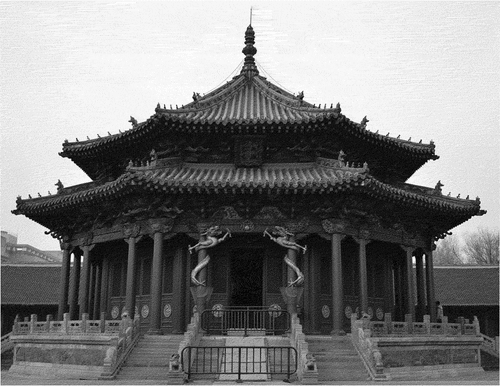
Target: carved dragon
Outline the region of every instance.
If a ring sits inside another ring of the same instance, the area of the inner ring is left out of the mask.
[[[201,270],[207,266],[210,260],[210,256],[208,254],[193,270],[191,274],[191,280],[194,285],[199,286],[206,286],[206,285],[205,281],[201,282],[197,280],[196,276]]]
[[[304,276],[303,274],[297,266],[285,255],[284,260],[287,265],[296,273],[297,277],[297,279],[288,283],[288,287],[297,286],[301,285],[304,281]]]
[[[206,240],[200,241],[194,246],[189,246],[189,253],[192,253],[193,249],[196,251],[213,247],[225,240],[228,236],[231,237],[231,233],[229,229],[225,229],[227,230],[226,234],[222,237],[218,238],[216,236],[222,235],[222,231],[219,228],[219,226],[213,226],[208,228],[206,232],[199,234],[202,236],[206,236],[207,238]]]
[[[267,227],[262,236],[269,236],[271,240],[284,247],[288,249],[292,249],[296,251],[302,250],[305,254],[307,247],[306,246],[302,246],[294,242],[289,240],[289,236],[293,236],[293,233],[288,232],[285,228],[279,226],[275,226],[275,230],[271,232],[278,236],[275,237],[267,231]]]
[[[293,236],[293,233],[289,232],[284,228],[276,225],[274,231],[270,231],[278,237],[275,237],[267,231],[267,227],[264,232],[263,236],[269,236],[271,240],[284,247],[290,249],[300,252],[301,249],[305,253],[307,249],[307,246],[302,246],[293,241],[289,240],[289,236]],[[284,260],[287,265],[296,273],[297,279],[288,283],[288,287],[297,286],[301,285],[304,281],[304,275],[296,265],[285,254]]]

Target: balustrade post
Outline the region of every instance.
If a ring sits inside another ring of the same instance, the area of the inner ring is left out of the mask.
[[[456,322],[460,324],[460,334],[463,335],[465,334],[465,321],[464,317],[458,317]]]
[[[413,334],[413,315],[411,314],[406,314],[405,316],[405,320],[407,327],[407,333],[409,334]]]
[[[104,333],[105,331],[105,322],[106,312],[101,312],[100,317],[100,329],[101,333]]]
[[[478,320],[477,316],[474,316],[473,322],[475,329],[475,333],[477,336],[481,335],[480,328],[479,320]]]
[[[63,318],[63,332],[64,334],[68,334],[69,332],[69,313],[64,313]]]
[[[85,333],[87,332],[87,323],[89,316],[89,314],[88,313],[84,313],[83,315],[82,313],[81,324],[82,332]]]
[[[392,314],[390,313],[385,313],[385,316],[384,321],[386,333],[390,335],[391,333],[392,335]]]
[[[53,316],[50,314],[49,313],[46,317],[45,330],[46,332],[50,332],[50,324],[53,319]]]
[[[443,316],[442,318],[442,322],[443,334],[446,335],[448,334],[448,316]]]
[[[425,326],[427,336],[428,335],[430,335],[431,328],[430,327],[430,315],[424,315],[423,317],[423,321]]]
[[[31,334],[35,333],[36,330],[37,316],[36,314],[31,314],[30,327],[30,332]]]
[[[12,329],[12,331],[15,335],[18,331],[18,327],[19,319],[20,319],[19,314],[16,314],[16,317],[15,317]]]

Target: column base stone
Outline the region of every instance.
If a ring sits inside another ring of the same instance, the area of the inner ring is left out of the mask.
[[[330,335],[335,336],[345,336],[346,334],[346,332],[345,331],[341,329],[337,330],[336,331],[335,329],[330,332]]]

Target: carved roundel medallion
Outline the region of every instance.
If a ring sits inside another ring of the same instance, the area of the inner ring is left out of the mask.
[[[111,312],[111,317],[114,319],[118,318],[119,314],[119,307],[117,306],[113,306]]]
[[[352,310],[351,305],[350,307],[349,305],[345,307],[345,314],[346,318],[350,319],[352,315]]]
[[[374,315],[373,309],[372,307],[368,307],[367,310],[367,312],[371,319],[373,319],[373,315]]]
[[[243,231],[248,232],[252,231],[255,227],[254,223],[250,220],[246,220],[242,222],[241,227]]]
[[[281,316],[281,309],[280,305],[276,304],[271,304],[269,307],[269,315],[274,318]]]
[[[330,315],[330,309],[328,305],[323,305],[322,310],[322,316],[326,319],[328,319]]]
[[[221,310],[224,308],[222,304],[214,304],[212,308],[212,314],[215,315],[213,316],[218,318],[222,317],[223,313]]]
[[[379,308],[376,309],[376,315],[378,320],[382,320],[384,318],[384,314],[383,309],[379,307]]]
[[[172,313],[172,309],[170,304],[166,303],[163,309],[163,313],[166,318],[168,318],[170,317]]]
[[[144,319],[148,317],[149,313],[149,306],[147,305],[143,305],[141,309],[141,315],[143,319],[144,317]]]

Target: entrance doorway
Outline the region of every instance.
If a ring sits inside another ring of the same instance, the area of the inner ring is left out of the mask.
[[[232,250],[230,260],[230,306],[235,307],[263,306],[263,263],[264,249],[239,248]]]

